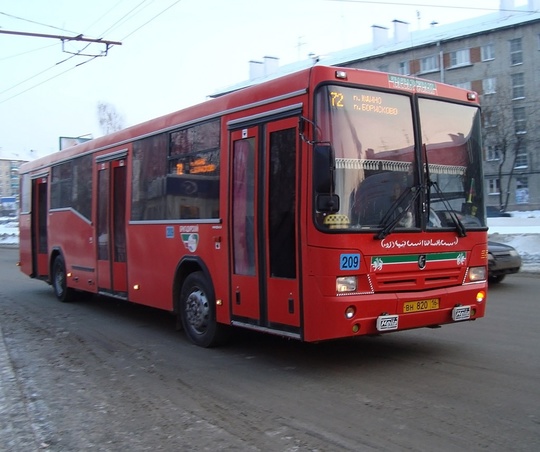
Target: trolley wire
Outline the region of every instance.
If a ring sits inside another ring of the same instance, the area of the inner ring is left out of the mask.
[[[399,2],[390,1],[372,0],[327,0],[325,1],[350,3],[383,5],[394,6],[404,6],[417,7],[434,8],[457,9],[487,11],[520,12],[531,13],[536,11],[511,8],[495,8],[491,7],[469,6],[463,6],[448,4],[433,4],[421,3]]]
[[[76,65],[49,78],[33,85],[15,94],[4,99],[0,100],[0,105],[10,100],[50,81],[67,73],[74,69],[95,59],[99,56],[95,55],[81,63],[76,64]],[[0,92],[0,95],[10,91],[32,80],[81,54],[90,44],[87,44],[84,48],[65,59],[6,89]],[[155,1],[153,0],[144,7],[143,6],[149,0],[143,0],[102,33],[104,34],[129,20],[139,13]],[[122,42],[153,21],[180,2],[182,0],[177,0],[126,35],[122,40]],[[58,29],[72,33],[77,34],[77,33],[23,18],[0,12],[1,14],[18,19]],[[105,13],[95,22],[92,25],[100,21],[107,13]],[[122,0],[109,10],[110,11],[120,4]]]
[[[36,24],[42,26],[58,30],[70,33],[77,34],[76,32],[62,28],[32,20],[23,18],[22,17],[3,12],[0,12],[0,15],[30,23]]]

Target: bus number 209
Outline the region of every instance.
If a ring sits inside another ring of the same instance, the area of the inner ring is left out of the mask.
[[[358,270],[360,267],[360,254],[341,254],[340,257],[340,270]]]

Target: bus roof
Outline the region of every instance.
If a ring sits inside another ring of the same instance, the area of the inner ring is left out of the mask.
[[[247,109],[280,101],[305,94],[310,87],[315,87],[321,83],[335,80],[336,83],[351,83],[431,95],[446,98],[472,102],[465,93],[475,93],[452,86],[418,78],[353,68],[343,68],[332,66],[315,65],[315,66],[282,76],[266,82],[253,85],[147,121],[108,135],[91,140],[23,164],[20,168],[20,174],[35,172],[52,165],[86,153],[95,152],[123,145],[140,138],[186,126],[192,123],[216,118],[225,114],[234,114]]]

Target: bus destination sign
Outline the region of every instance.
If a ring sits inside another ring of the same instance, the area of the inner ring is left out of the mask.
[[[403,76],[391,75],[389,73],[388,78],[389,86],[393,88],[421,93],[436,95],[437,93],[437,87],[435,83],[424,80],[417,79]]]

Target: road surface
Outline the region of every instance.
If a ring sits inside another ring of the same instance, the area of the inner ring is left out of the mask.
[[[202,349],[190,344],[181,332],[176,332],[174,319],[167,313],[106,298],[91,297],[68,304],[57,302],[49,285],[25,277],[15,266],[18,250],[0,248],[0,451],[205,451],[226,450],[249,451],[476,451],[540,451],[540,327],[539,278],[514,274],[490,290],[486,318],[472,322],[374,337],[314,344],[305,344],[272,336],[246,332],[237,333],[228,345],[214,349]]]

